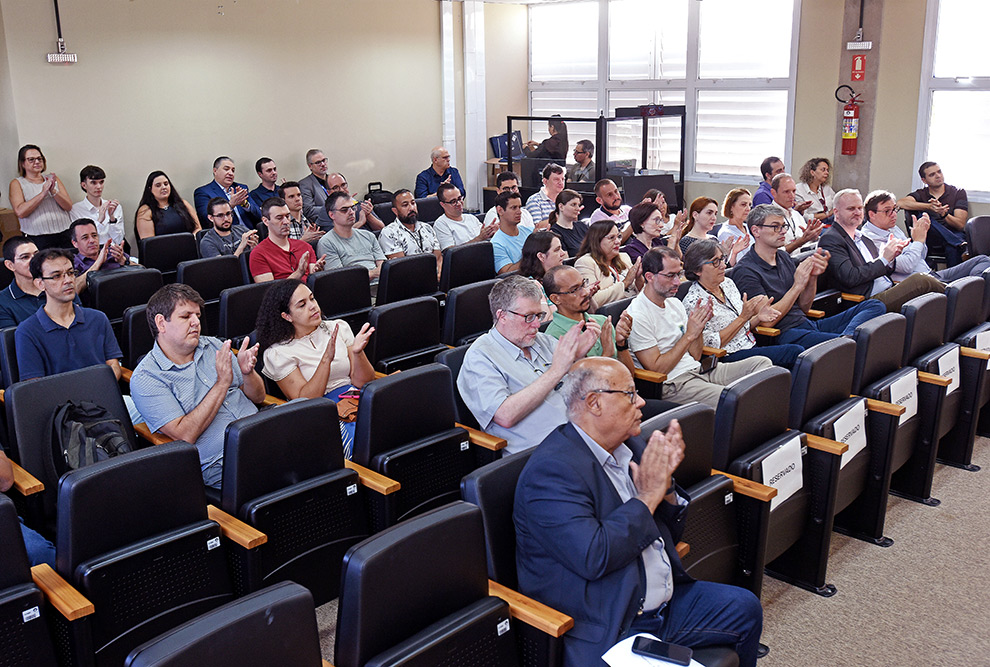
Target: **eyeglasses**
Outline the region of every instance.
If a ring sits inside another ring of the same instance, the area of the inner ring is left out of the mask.
[[[543,320],[546,316],[546,312],[542,311],[536,313],[524,314],[509,310],[506,311],[523,319],[525,323],[529,324],[538,319]]]
[[[756,225],[770,230],[775,233],[778,233],[787,226],[784,224],[774,224],[770,225],[765,224],[761,225]]]
[[[310,163],[310,164],[315,165],[326,165],[328,162],[328,158],[324,158]]]
[[[580,150],[575,149],[573,153],[574,154],[576,155],[581,154],[587,154],[588,151]]]
[[[587,289],[589,285],[589,279],[585,278],[581,283],[568,290],[564,291],[558,291],[552,293],[562,295],[572,295],[583,289]]]
[[[712,265],[714,269],[726,264],[726,259],[723,255],[718,257],[714,258],[705,262],[702,262],[703,265],[708,264]]]
[[[42,276],[41,279],[47,281],[53,281],[58,282],[62,280],[67,277],[69,278],[73,278],[76,276],[76,272],[74,269],[70,269],[64,272],[57,272],[48,276]]]
[[[26,162],[39,163],[44,162],[44,158],[40,156],[36,156],[38,157],[27,157],[23,160]]]
[[[348,186],[349,185],[345,182],[337,185],[331,186],[331,191],[335,192],[339,192],[346,191]]]
[[[462,196],[446,201],[440,203],[452,205],[460,204],[464,202],[464,197]]]
[[[233,213],[229,211],[225,213],[214,213],[209,217],[215,218],[226,219],[228,218],[233,219]]]
[[[901,209],[897,205],[892,208],[888,209],[877,209],[877,213],[884,215],[897,214]]]
[[[630,404],[634,404],[639,396],[638,391],[634,390],[602,389],[593,389],[588,392],[588,394],[596,393],[615,394],[626,394]]]
[[[683,279],[685,275],[684,270],[677,272],[665,273],[661,273],[655,274],[661,277],[671,280],[676,279],[674,278],[679,278]]]
[[[355,206],[353,205],[349,205],[351,206],[344,206],[334,209],[335,212],[340,212],[345,214],[353,210],[354,210]]]

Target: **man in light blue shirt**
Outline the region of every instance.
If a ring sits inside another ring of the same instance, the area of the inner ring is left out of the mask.
[[[527,237],[533,232],[532,228],[521,226],[522,203],[520,195],[516,192],[506,191],[496,196],[495,206],[499,220],[499,228],[492,237],[492,242],[494,253],[494,266],[496,273],[501,274],[518,270],[522,254],[522,249]]]
[[[203,300],[195,290],[183,284],[171,284],[162,288],[148,300],[146,317],[156,336],[155,347],[138,365],[132,376],[130,386],[133,399],[151,431],[195,444],[199,452],[204,483],[212,488],[221,488],[224,439],[227,425],[236,419],[256,413],[256,405],[265,398],[264,383],[254,368],[259,347],[246,339],[235,359],[229,341],[200,336],[200,318]]]
[[[567,421],[566,408],[557,388],[573,362],[585,356],[600,334],[600,326],[594,321],[587,322],[583,330],[580,324],[574,326],[558,340],[538,331],[545,312],[541,304],[543,297],[539,283],[520,276],[511,276],[495,285],[488,297],[495,327],[475,341],[466,354],[456,383],[460,394],[483,430],[507,441],[507,453],[515,453],[537,445],[555,427]]]

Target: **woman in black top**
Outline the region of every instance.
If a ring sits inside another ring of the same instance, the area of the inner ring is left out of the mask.
[[[184,200],[172,186],[166,174],[160,170],[149,173],[135,217],[135,231],[138,239],[160,235],[184,232],[194,233],[200,231],[201,227],[194,207]]]
[[[581,194],[571,189],[564,189],[557,196],[555,200],[555,211],[551,212],[549,216],[550,230],[560,236],[564,248],[572,258],[576,255],[588,230],[587,223],[577,219],[583,207]]]
[[[534,141],[527,142],[523,149],[526,157],[535,158],[549,158],[559,160],[566,160],[569,146],[566,124],[561,120],[554,118],[549,121],[549,137],[539,144]]]

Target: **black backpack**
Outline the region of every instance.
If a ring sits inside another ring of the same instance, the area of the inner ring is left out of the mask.
[[[52,440],[54,464],[60,475],[70,470],[77,469],[133,450],[124,432],[121,421],[115,418],[102,406],[88,401],[74,402],[70,401],[56,408],[52,420]]]
[[[384,190],[381,182],[370,182],[368,185],[369,191],[365,197],[366,200],[370,200],[373,205],[390,202],[392,201],[393,195],[392,191]]]

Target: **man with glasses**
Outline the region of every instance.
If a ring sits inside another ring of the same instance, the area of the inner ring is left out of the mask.
[[[303,211],[306,218],[311,222],[320,222],[321,215],[325,215],[324,204],[329,191],[327,180],[328,166],[328,159],[322,150],[313,148],[306,152],[306,160],[310,173],[299,181],[303,202]]]
[[[934,272],[925,260],[928,251],[927,242],[931,221],[927,212],[916,218],[910,237],[896,225],[898,210],[893,193],[883,190],[877,190],[868,194],[864,205],[868,220],[862,227],[862,235],[871,240],[879,247],[892,235],[896,239],[909,242],[894,263],[894,271],[890,278],[899,283],[915,273],[930,274],[942,282],[947,283],[962,277],[971,276],[980,276],[990,265],[990,258],[985,255],[978,255],[957,265]]]
[[[573,151],[573,157],[577,163],[567,168],[567,181],[574,182],[594,182],[595,176],[595,164],[593,160],[594,150],[594,146],[592,142],[586,139],[578,141]]]
[[[519,193],[519,178],[513,171],[506,171],[499,173],[496,177],[496,196],[503,192],[508,191]],[[535,227],[532,215],[525,207],[521,212],[521,220],[520,225],[528,227]],[[494,205],[488,211],[484,219],[484,225],[489,225],[497,221],[497,211]]]
[[[506,452],[511,454],[536,446],[557,426],[567,421],[566,409],[558,386],[576,359],[583,358],[602,334],[595,320],[571,327],[559,340],[538,331],[545,314],[542,305],[543,293],[536,281],[519,276],[512,276],[497,283],[488,296],[494,327],[472,344],[465,356],[457,381],[458,391],[482,429],[507,441]]]
[[[665,374],[661,398],[679,403],[698,401],[717,409],[723,386],[749,374],[773,366],[769,359],[759,356],[703,369],[701,362],[705,325],[712,316],[713,308],[710,298],[706,303],[699,300],[689,316],[676,294],[683,276],[681,260],[677,252],[665,247],[650,249],[641,260],[645,281],[643,289],[627,309],[633,321],[627,343],[637,367]]]
[[[208,217],[213,226],[203,236],[200,242],[200,251],[201,257],[206,258],[226,255],[239,256],[247,249],[255,246],[258,242],[258,233],[254,230],[250,230],[242,225],[233,223],[233,214],[229,203],[225,198],[215,197],[207,205]]]
[[[328,195],[325,205],[329,216],[333,222],[333,227],[321,239],[318,245],[318,253],[326,258],[325,268],[330,269],[351,266],[360,266],[368,271],[370,281],[372,285],[377,285],[381,267],[386,257],[375,235],[368,230],[356,228],[356,210],[358,205],[349,194],[339,191],[333,191]]]
[[[631,369],[634,367],[627,343],[632,317],[624,311],[618,328],[612,326],[611,318],[604,315],[587,313],[591,306],[591,292],[588,278],[582,277],[578,269],[565,265],[559,265],[548,270],[543,279],[544,290],[550,302],[556,306],[556,313],[544,332],[558,339],[575,325],[593,321],[601,328],[601,334],[589,351],[586,356],[606,356],[619,359]]]
[[[897,239],[891,234],[878,246],[858,229],[863,222],[864,206],[860,193],[853,189],[839,190],[833,198],[835,222],[821,238],[819,245],[830,253],[831,259],[825,275],[830,285],[848,293],[858,294],[882,302],[889,312],[899,312],[904,303],[917,296],[931,292],[944,293],[944,285],[933,275],[914,273],[895,285],[892,279],[896,259],[911,241],[907,239]]]
[[[438,200],[444,212],[434,223],[433,227],[442,250],[452,246],[489,240],[495,233],[499,226],[497,221],[485,226],[474,215],[463,213],[463,206],[464,198],[454,184],[444,183],[439,186],[437,193]]]
[[[365,199],[358,202],[358,207],[355,211],[356,215],[356,219],[355,228],[362,228],[366,226],[371,230],[380,230],[385,226],[382,220],[374,214],[372,201]],[[344,176],[339,173],[333,173],[328,176],[327,181],[330,192],[340,192],[353,197],[352,193],[349,190],[348,184]]]
[[[732,278],[740,292],[752,297],[764,295],[774,298],[773,306],[782,314],[777,320],[765,324],[782,332],[773,340],[777,344],[798,344],[806,349],[818,343],[844,335],[851,336],[859,324],[886,312],[884,305],[877,301],[868,299],[832,317],[812,320],[806,314],[811,311],[817,288],[817,278],[828,268],[830,253],[822,247],[798,264],[783,249],[785,242],[786,212],[777,205],[758,205],[748,215],[746,223],[754,240],[750,252],[737,262]]]
[[[44,307],[19,325],[15,334],[15,344],[20,380],[33,379],[104,363],[111,367],[119,381],[121,373],[120,362],[122,354],[106,315],[100,311],[82,307],[76,303],[76,278],[72,254],[65,249],[52,248],[37,252],[28,265],[36,287],[45,292],[47,298]]]
[[[931,225],[944,242],[947,262],[950,267],[960,263],[965,249],[965,226],[968,216],[968,197],[965,190],[946,184],[942,170],[936,162],[926,161],[918,168],[918,173],[923,183],[923,187],[898,200],[897,204],[901,209],[912,212],[928,212]]]
[[[269,232],[268,237],[259,243],[250,254],[249,263],[250,272],[255,283],[291,278],[305,282],[310,273],[323,270],[325,262],[325,255],[314,260],[315,252],[310,244],[289,237],[290,220],[288,207],[283,199],[273,196],[262,205],[262,220]]]
[[[421,172],[417,175],[415,189],[415,198],[421,198],[437,196],[439,186],[443,183],[450,183],[457,187],[463,197],[466,193],[462,180],[457,169],[449,165],[451,160],[449,151],[444,146],[435,146],[431,152],[431,166]]]

